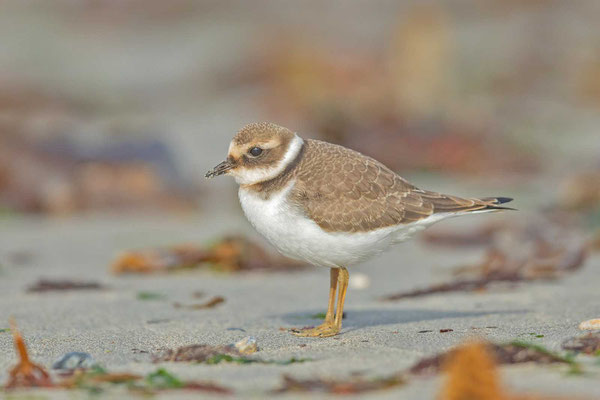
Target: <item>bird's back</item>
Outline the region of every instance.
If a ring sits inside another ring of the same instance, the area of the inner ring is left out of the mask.
[[[467,199],[419,189],[376,160],[360,153],[341,146],[321,141],[308,139],[305,143],[301,157],[290,175],[296,182],[290,196],[290,200],[325,231],[332,232],[365,232],[380,228],[422,221],[438,213],[459,213],[500,209],[498,205],[509,200],[504,198]]]

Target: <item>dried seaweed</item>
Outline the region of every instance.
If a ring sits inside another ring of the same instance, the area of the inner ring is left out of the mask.
[[[581,234],[560,224],[543,219],[519,225],[505,226],[496,225],[477,230],[491,236],[491,242],[482,261],[476,265],[457,269],[455,278],[451,282],[433,285],[429,287],[385,296],[382,300],[395,300],[418,297],[438,293],[479,291],[487,289],[498,282],[511,284],[541,280],[553,280],[558,279],[581,268],[587,258],[589,247]],[[449,232],[440,236],[444,238],[429,243],[453,243],[460,246],[466,244],[464,239],[475,235],[468,234],[456,236]]]
[[[506,276],[501,279],[498,276],[493,279],[488,278],[470,279],[461,279],[448,283],[433,285],[427,288],[414,290],[386,296],[382,297],[381,300],[388,301],[392,301],[429,295],[434,294],[454,292],[467,292],[483,290],[493,283],[502,282],[519,282],[523,280],[519,278]]]
[[[189,381],[184,383],[183,389],[192,391],[196,391],[212,393],[216,394],[229,395],[233,393],[231,389],[215,384],[208,382]]]
[[[587,335],[571,338],[562,343],[562,348],[565,350],[574,351],[590,355],[600,355],[600,333],[596,332],[594,333],[588,333]]]
[[[88,370],[84,370],[80,369],[72,371],[73,372],[57,385],[66,389],[87,389],[96,392],[101,391],[101,386],[104,384],[130,384],[143,378],[141,376],[136,374],[124,373],[110,373],[103,368],[97,365]]]
[[[19,356],[20,361],[15,367],[10,370],[9,375],[9,379],[5,388],[10,389],[24,387],[52,387],[53,384],[47,371],[42,367],[34,363],[30,360],[24,340],[17,328],[14,319],[10,321],[15,348]]]
[[[210,359],[221,355],[225,355],[237,357],[242,357],[241,353],[232,345],[213,346],[206,344],[200,344],[198,345],[193,345],[185,346],[175,349],[164,349],[152,355],[152,361],[156,363],[159,362],[197,362],[199,363],[206,362]]]
[[[67,280],[57,280],[41,279],[35,284],[31,286],[26,290],[29,292],[41,292],[58,291],[81,290],[101,290],[106,288],[102,284],[95,282],[90,282]]]
[[[283,375],[283,382],[281,388],[275,390],[275,393],[304,392],[317,392],[344,395],[356,394],[379,390],[389,389],[404,384],[406,380],[399,374],[384,378],[367,379],[360,377],[355,377],[345,380],[324,379],[319,378],[303,380],[294,378],[288,375]]]
[[[185,346],[175,349],[163,349],[151,356],[154,363],[163,362],[190,362],[211,364],[218,364],[223,362],[227,362],[241,364],[251,364],[255,363],[264,364],[287,365],[295,363],[302,363],[311,360],[303,358],[297,358],[293,357],[286,360],[264,360],[259,358],[247,357],[247,355],[257,351],[256,340],[252,337],[248,337],[234,344],[227,345],[213,346],[205,344]]]
[[[443,367],[448,376],[439,398],[445,400],[460,400],[467,399],[490,400],[508,400],[508,399],[501,387],[493,354],[487,344],[478,342],[465,345],[458,348],[443,361]]]
[[[447,374],[446,382],[437,398],[441,400],[464,400],[468,399],[489,400],[567,400],[563,397],[548,397],[541,395],[517,395],[510,393],[503,389],[497,369],[498,360],[496,355],[491,351],[489,345],[483,342],[473,342],[462,345],[454,350],[444,362],[444,370]],[[573,396],[568,398],[572,400]]]
[[[203,247],[192,245],[181,246],[168,248],[126,252],[115,261],[112,266],[112,272],[116,274],[129,273],[152,273],[171,272],[186,269],[197,268],[203,266],[210,266],[214,269],[221,271],[232,272],[259,270],[277,271],[282,270],[294,270],[306,267],[306,265],[283,257],[268,254],[262,247],[247,239],[239,236],[229,236],[220,240],[212,246]]]
[[[34,363],[30,360],[24,340],[12,319],[11,322],[11,331],[13,335],[15,347],[20,359],[19,363],[9,371],[9,378],[5,389],[40,387],[55,387],[67,389],[87,389],[94,393],[101,392],[106,384],[125,384],[131,391],[139,391],[150,394],[159,391],[173,389],[193,390],[223,394],[229,394],[233,392],[229,389],[209,382],[187,381],[179,380],[165,370],[160,369],[150,374],[144,379],[140,375],[128,373],[110,373],[98,365],[94,365],[90,368],[78,368],[70,369],[64,378],[59,383],[53,383],[47,371],[41,366]]]
[[[183,178],[174,166],[174,160],[165,143],[157,140],[131,140],[111,139],[102,144],[92,144],[78,141],[67,135],[47,135],[43,138],[26,131],[23,127],[14,126],[7,135],[4,129],[0,137],[0,207],[24,212],[56,214],[63,215],[88,210],[154,210],[159,209],[173,211],[190,210],[196,207],[194,200],[196,188]]]
[[[88,371],[76,371],[73,375],[68,378],[63,380],[58,386],[67,389],[86,389],[94,393],[102,392],[107,384],[112,385],[126,385],[129,390],[133,392],[138,392],[146,394],[154,394],[158,392],[169,390],[189,390],[220,394],[230,394],[233,392],[228,388],[208,382],[190,381],[185,381],[178,378],[162,368],[150,373],[144,377],[136,374],[124,373],[110,373],[100,367],[97,366]]]
[[[182,304],[177,302],[172,305],[176,308],[181,308],[195,310],[200,310],[212,308],[216,307],[216,306],[225,302],[225,298],[221,296],[215,296],[206,302],[197,304],[188,304],[190,305]]]
[[[554,363],[573,364],[572,360],[549,351],[541,346],[533,344],[517,341],[502,345],[490,343],[485,343],[486,348],[494,357],[498,364],[515,364],[531,362],[538,364],[550,364]],[[422,359],[410,368],[410,373],[418,375],[429,375],[439,373],[444,364],[452,355],[455,350],[450,351]]]

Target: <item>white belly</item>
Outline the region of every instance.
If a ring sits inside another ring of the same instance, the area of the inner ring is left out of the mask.
[[[248,219],[258,232],[264,236],[284,255],[316,265],[327,267],[347,267],[365,260],[385,250],[393,244],[409,239],[417,232],[429,225],[424,223],[388,227],[365,233],[330,233],[323,230],[313,221],[301,214],[286,202],[287,195],[293,186],[293,181],[289,186],[279,194],[273,196],[268,200],[264,200],[249,191],[240,188],[239,195],[241,205]]]

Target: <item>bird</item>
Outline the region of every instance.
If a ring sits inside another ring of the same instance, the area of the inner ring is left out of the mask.
[[[329,300],[324,322],[316,327],[290,330],[299,337],[327,337],[337,335],[341,330],[344,304],[349,280],[348,268],[373,257],[398,243],[406,241],[432,224],[451,217],[468,214],[493,212],[512,209],[501,205],[513,199],[505,197],[464,198],[421,189],[412,184],[377,160],[342,146],[314,139],[305,139],[287,128],[268,122],[246,124],[234,137],[229,146],[227,158],[205,174],[207,179],[228,174],[239,184],[239,200],[246,217],[256,230],[284,255],[313,265],[330,268]]]

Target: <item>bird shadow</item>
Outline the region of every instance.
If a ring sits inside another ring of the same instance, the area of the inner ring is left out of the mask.
[[[456,318],[470,318],[493,315],[519,314],[529,312],[526,310],[500,310],[478,311],[455,311],[423,309],[366,309],[356,310],[350,309],[344,313],[343,325],[346,331],[350,331],[366,327],[409,323]],[[322,319],[322,315],[318,315],[323,310],[309,310],[305,311],[272,316],[281,319],[289,324],[302,325],[315,325],[320,323]]]

